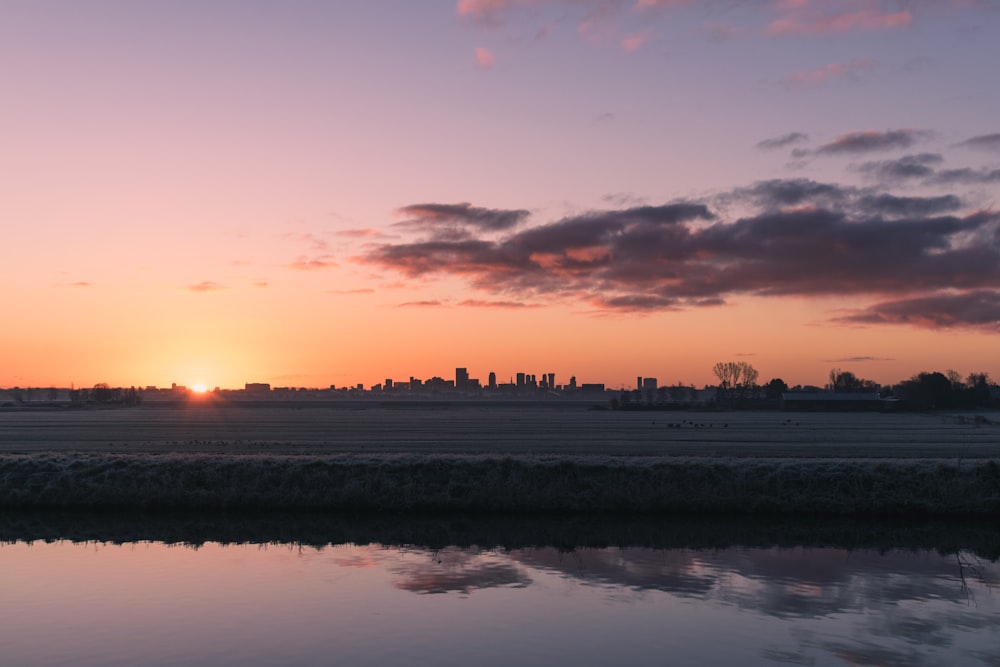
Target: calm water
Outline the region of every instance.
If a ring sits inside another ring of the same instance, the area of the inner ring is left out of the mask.
[[[944,555],[928,549],[885,551],[812,547],[730,547],[718,549],[625,547],[533,548],[420,547],[380,544],[307,545],[203,542],[193,546],[152,541],[124,542],[14,539],[0,545],[0,656],[8,665],[270,665],[367,664],[504,665],[569,664],[691,665],[714,664],[841,665],[999,665],[1000,657],[1000,565],[966,551]]]

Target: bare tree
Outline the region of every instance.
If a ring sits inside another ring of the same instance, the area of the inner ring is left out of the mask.
[[[745,399],[747,391],[755,387],[759,376],[758,372],[750,363],[743,361],[717,362],[713,368],[713,372],[719,380],[719,391],[723,400],[734,406]]]

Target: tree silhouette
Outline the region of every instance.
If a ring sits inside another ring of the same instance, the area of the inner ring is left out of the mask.
[[[788,386],[781,378],[772,378],[765,386],[765,394],[767,399],[780,399],[783,393],[788,392]]]
[[[759,374],[757,370],[746,361],[730,361],[728,362],[717,362],[713,367],[713,372],[719,380],[718,392],[721,393],[721,402],[727,402],[734,407],[738,403],[742,403],[748,390],[755,387]]]
[[[829,375],[830,381],[830,389],[835,392],[848,393],[874,392],[878,390],[878,385],[873,381],[857,377],[854,373],[836,368],[832,368]]]

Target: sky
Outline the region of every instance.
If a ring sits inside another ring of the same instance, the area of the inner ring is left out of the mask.
[[[823,385],[833,367],[888,384],[924,371],[1000,372],[1000,88],[997,84],[1000,2],[993,0],[370,0],[364,2],[304,0],[5,0],[0,8],[0,222],[0,386],[183,385],[328,387],[443,376],[465,366],[473,376],[556,373],[556,379],[631,387],[640,374],[666,384],[712,384],[715,361],[749,361],[766,380]]]

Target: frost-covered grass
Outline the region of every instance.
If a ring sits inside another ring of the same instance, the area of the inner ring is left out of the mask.
[[[143,407],[124,410],[30,412],[0,411],[0,452],[91,451],[120,452],[251,453],[421,453],[432,454],[685,456],[823,458],[994,458],[1000,456],[1000,413],[983,413],[989,423],[975,424],[971,415],[925,414],[737,412],[590,412],[579,406],[542,405],[535,407],[440,405],[420,409],[364,403],[320,406],[297,409],[279,406],[255,409],[207,405],[187,408]]]
[[[1000,515],[1000,464],[993,460],[704,458],[668,457],[432,455],[282,454],[132,454],[63,452],[59,453],[0,455],[0,507],[246,508],[407,511],[589,512],[596,511],[662,512],[743,512],[853,514]]]
[[[415,408],[370,404],[308,407],[142,407],[131,410],[42,412],[0,411],[0,507],[249,508],[417,511],[690,512],[750,512],[860,514],[1000,514],[1000,415],[991,412],[978,421],[973,415],[744,412],[673,412],[651,413],[589,412],[579,407],[443,405]]]

